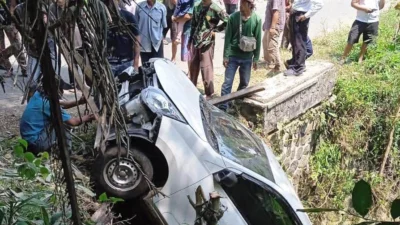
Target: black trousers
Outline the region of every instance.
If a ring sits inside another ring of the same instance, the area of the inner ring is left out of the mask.
[[[155,50],[153,46],[152,47],[152,51],[150,52],[141,52],[140,55],[142,64],[146,63],[147,62],[152,58],[164,58],[163,49],[163,43],[161,43],[158,51]]]
[[[295,12],[290,15],[289,19],[290,39],[292,47],[292,58],[288,62],[290,68],[297,72],[303,71],[305,68],[306,53],[307,55],[306,48],[307,38],[308,36],[309,18],[303,21],[296,22],[298,17],[305,14],[305,12]]]
[[[163,36],[165,39],[166,35],[171,28],[171,33],[172,31],[172,16],[174,11],[172,10],[167,9],[166,22],[167,20],[167,27],[163,29]],[[171,35],[171,40],[172,38],[172,33]]]
[[[69,82],[71,87],[68,88],[68,89],[73,87],[74,85],[75,87],[75,79],[71,68],[68,67],[69,78]],[[81,47],[76,49],[74,50],[83,57],[84,51],[83,47]],[[60,61],[61,63],[61,60]]]

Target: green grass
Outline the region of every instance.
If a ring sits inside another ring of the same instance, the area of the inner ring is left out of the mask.
[[[370,46],[363,65],[357,63],[360,45],[356,45],[350,55],[348,64],[341,66],[337,65],[338,78],[334,93],[337,97],[335,103],[330,105],[325,109],[337,115],[337,117],[328,117],[325,126],[321,127],[320,142],[310,161],[310,171],[301,184],[305,186],[300,196],[307,207],[342,207],[347,208],[348,204],[347,200],[355,182],[362,178],[370,182],[373,187],[376,205],[370,216],[374,218],[384,218],[389,216],[389,202],[400,197],[398,191],[399,186],[397,182],[399,174],[398,170],[400,162],[398,147],[400,140],[400,122],[393,124],[393,119],[396,111],[400,104],[400,40],[393,40],[394,33],[400,18],[393,9],[381,15],[379,33],[376,43]],[[336,64],[346,44],[349,28],[344,28],[321,37],[314,41],[315,58],[328,60]],[[390,129],[395,125],[394,143],[383,178],[378,175],[379,168],[390,136]],[[313,218],[315,222],[326,221],[327,217],[319,215]]]

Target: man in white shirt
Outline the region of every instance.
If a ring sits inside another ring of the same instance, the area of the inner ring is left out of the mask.
[[[343,64],[345,63],[346,59],[355,43],[358,43],[360,35],[363,34],[363,42],[360,53],[358,62],[361,63],[367,50],[367,46],[372,40],[378,36],[379,18],[380,10],[385,6],[385,0],[352,0],[351,5],[353,8],[357,9],[357,14],[356,19],[353,24],[349,33],[347,46],[346,46],[340,63]]]
[[[285,65],[287,69],[284,73],[284,75],[289,76],[296,76],[300,75],[305,71],[306,49],[306,45],[308,34],[308,30],[310,18],[318,12],[322,8],[323,4],[323,0],[294,0],[292,6],[289,19],[290,33],[291,37],[290,40],[292,47],[292,59],[285,61]]]

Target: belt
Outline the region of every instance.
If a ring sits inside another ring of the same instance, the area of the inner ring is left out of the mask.
[[[290,14],[304,14],[307,12],[299,11],[292,9],[290,12]]]
[[[115,64],[120,64],[132,61],[134,59],[124,59],[120,60],[116,59],[112,59],[108,60],[110,62],[108,63]]]

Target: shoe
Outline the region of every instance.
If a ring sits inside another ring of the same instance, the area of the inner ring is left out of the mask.
[[[168,41],[164,39],[163,42],[164,45],[168,45],[170,43]]]
[[[26,69],[25,71],[21,71],[21,76],[24,77],[28,77]]]
[[[284,63],[285,68],[288,69],[289,69],[289,60],[285,60]]]
[[[273,72],[278,73],[280,73],[282,70],[280,65],[276,65],[273,69]]]
[[[303,74],[304,70],[296,71],[292,69],[289,69],[285,71],[284,74],[286,76],[299,76]]]

